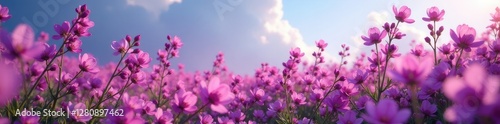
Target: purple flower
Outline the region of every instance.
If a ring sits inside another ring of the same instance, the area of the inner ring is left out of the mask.
[[[86,53],[82,55],[81,53],[79,56],[79,60],[80,62],[79,67],[82,71],[86,72],[95,73],[99,72],[99,68],[98,67],[96,58],[95,58],[91,55]]]
[[[263,120],[265,119],[265,114],[263,110],[255,110],[253,113],[254,117],[258,119]]]
[[[266,113],[269,117],[271,113],[273,115],[274,115],[281,112],[282,110],[283,112],[286,103],[281,102],[280,100],[276,100],[275,102],[269,104],[269,106],[268,110],[270,110]]]
[[[365,95],[361,96],[356,102],[355,100],[356,107],[360,110],[364,109],[367,102],[371,101],[372,99],[368,96]]]
[[[87,9],[87,5],[85,4],[83,5],[81,5],[76,8],[75,9],[75,10],[80,17],[83,18],[87,17],[90,13],[90,10]]]
[[[306,124],[315,123],[309,119],[305,117],[302,119],[297,121],[297,124]]]
[[[303,94],[295,92],[293,92],[293,94],[291,96],[293,103],[295,103],[297,105],[303,105],[307,103],[305,101],[306,99]]]
[[[397,6],[393,6],[393,8],[392,8],[395,15],[395,18],[400,22],[405,22],[410,24],[416,21],[413,21],[415,20],[409,18],[409,17],[411,14],[411,9],[406,6],[404,6],[400,7],[399,12],[396,7]]]
[[[79,53],[83,50],[81,48],[82,42],[78,37],[74,36],[69,38],[67,43],[65,45],[69,52],[70,51],[75,53]]]
[[[336,91],[332,93],[331,94],[331,95],[324,100],[325,104],[334,112],[343,112],[349,110],[350,110],[349,104],[349,100],[345,98],[337,91]]]
[[[318,47],[321,51],[325,51],[323,50],[328,46],[328,42],[327,44],[324,40],[321,39],[321,40],[315,42],[317,48]]]
[[[447,78],[443,85],[443,89],[444,95],[450,99],[454,103],[454,107],[447,108],[446,112],[445,117],[448,121],[455,122],[460,122],[470,120],[474,116],[467,115],[463,115],[463,113],[468,113],[473,115],[478,109],[482,105],[490,105],[494,103],[498,97],[499,86],[498,82],[500,82],[498,78],[493,76],[489,76],[487,72],[483,66],[479,64],[472,64],[467,68],[463,74],[463,79],[457,77]]]
[[[498,7],[496,7],[495,11],[496,9],[496,12],[491,14],[492,18],[491,21],[496,22],[500,22],[500,8]]]
[[[353,78],[348,78],[347,82],[348,81],[350,83],[357,84],[361,84],[366,80],[368,76],[368,72],[365,71],[364,74],[362,70],[358,69],[356,72],[356,74],[353,74]]]
[[[350,96],[355,95],[359,93],[359,91],[355,84],[353,83],[351,83],[343,81],[343,82],[340,83],[341,86],[340,91],[342,94],[343,95]]]
[[[238,122],[242,122],[244,121],[246,116],[245,113],[241,112],[241,110],[237,110],[233,112],[229,112],[229,117],[235,121],[235,122],[240,123]]]
[[[433,104],[431,104],[428,100],[424,100],[426,101],[423,101],[421,107],[420,106],[420,110],[425,116],[429,116],[433,117],[435,116],[434,114],[437,110],[437,106]]]
[[[156,123],[159,124],[172,124],[173,119],[173,115],[168,111],[164,111],[160,108],[158,108],[156,113],[155,115]],[[139,124],[140,122],[144,123],[145,122],[139,121],[135,123]]]
[[[380,102],[376,105],[372,102],[368,102],[366,105],[366,110],[367,114],[362,116],[368,123],[379,124],[388,124],[401,123],[405,123],[408,118],[410,117],[411,111],[408,109],[403,109],[399,110],[398,104],[394,101],[389,99],[383,99],[379,101]]]
[[[229,118],[225,116],[223,117],[219,117],[218,120],[219,124],[236,124],[234,121]]]
[[[124,39],[121,40],[117,42],[118,41],[113,41],[111,47],[114,50],[116,51],[112,54],[116,56],[117,55],[124,53],[130,53],[130,50],[128,50],[129,46],[129,42]]]
[[[497,54],[500,54],[500,39],[496,39],[498,40],[492,41],[494,42],[490,45],[489,46],[492,51]]]
[[[368,57],[368,61],[372,64],[369,65],[372,67],[382,66],[385,61],[385,56],[379,55],[381,56],[377,56],[377,54],[373,52],[372,53],[371,57]]]
[[[19,24],[15,29],[12,34],[12,35],[6,31],[2,29],[1,31],[0,29],[0,37],[1,43],[2,43],[5,50],[2,55],[6,58],[10,59],[21,58],[26,60],[30,60],[34,58],[38,57],[43,50],[43,43],[39,42],[34,43],[34,34],[32,29],[29,25],[23,24]]]
[[[304,54],[299,47],[295,47],[297,48],[292,48],[290,51],[290,53],[291,57],[298,58],[300,58],[304,56]]]
[[[423,48],[423,44],[418,44],[415,48],[411,49],[411,54],[412,54],[418,57],[426,56],[428,52]]]
[[[418,85],[425,81],[432,68],[432,63],[431,59],[427,58],[420,58],[424,60],[420,61],[414,56],[412,55],[406,55],[398,60],[395,64],[394,70],[389,71],[388,76],[392,78],[393,80],[398,81],[405,84],[414,84]]]
[[[424,17],[421,19],[428,22],[433,21],[437,21],[435,22],[443,20],[443,17],[445,13],[445,12],[444,8],[443,10],[438,10],[440,9],[434,6],[432,7],[427,9],[427,16],[429,17]]]
[[[64,37],[69,35],[70,26],[69,22],[65,21],[61,24],[62,25],[56,24],[54,25],[54,29],[58,34],[52,36],[52,37],[54,40],[58,40]]]
[[[55,44],[50,46],[49,44],[45,43],[43,45],[45,48],[43,52],[42,52],[40,56],[36,57],[36,60],[39,61],[45,61],[50,59],[54,57],[55,57],[56,53],[56,46]]]
[[[263,104],[264,101],[267,100],[268,96],[266,95],[265,91],[259,88],[260,89],[255,89],[250,91],[250,93],[253,97],[252,98],[253,101],[258,103],[259,104]]]
[[[93,118],[90,116],[84,116],[84,114],[76,114],[74,115],[70,114],[71,118],[72,119],[78,122],[82,122],[84,123],[88,121]],[[87,109],[86,105],[83,103],[71,104],[73,103],[69,102],[69,110],[74,110],[78,109],[82,110]]]
[[[202,116],[202,114],[199,115],[200,120],[200,124],[212,124],[214,120],[213,119],[211,115],[207,114],[206,114]]]
[[[181,40],[178,36],[174,36],[172,40],[170,40],[171,42],[172,48],[175,50],[177,50],[181,48],[183,44]]]
[[[0,118],[0,123],[5,124],[10,124],[11,123],[9,119],[7,118]]]
[[[74,28],[73,32],[75,36],[81,37],[86,36],[84,37],[92,36],[90,35],[92,34],[87,31],[91,28],[87,27],[86,27],[82,25],[75,25]]]
[[[9,101],[13,98],[18,95],[19,91],[19,84],[22,84],[22,80],[18,74],[12,72],[15,72],[13,67],[8,66],[4,65],[2,61],[0,61],[0,69],[1,67],[0,74],[0,94],[3,94],[1,95],[0,96],[0,107],[2,107]]]
[[[314,89],[310,96],[310,99],[315,102],[320,102],[321,100],[324,96],[324,91],[320,89]]]
[[[481,46],[484,42],[485,41],[475,41],[476,32],[474,28],[467,26],[469,25],[463,24],[461,25],[459,25],[456,30],[458,34],[458,35],[456,34],[454,30],[450,29],[450,35],[454,42],[455,42],[454,46],[458,48],[460,48],[466,51],[466,52],[470,52],[471,51],[471,47],[477,47]]]
[[[386,56],[390,56],[392,58],[398,57],[402,55],[399,53],[397,53],[398,49],[398,47],[396,45],[392,44],[389,46],[387,43],[386,45],[382,45],[384,46],[382,50],[381,48],[382,54],[383,52]]]
[[[40,117],[38,116],[21,116],[19,119],[20,120],[13,123],[15,124],[39,124]]]
[[[371,45],[380,43],[383,39],[384,38],[385,38],[387,34],[388,33],[384,31],[380,31],[377,27],[374,27],[370,28],[368,32],[368,36],[362,36],[361,38],[365,41],[364,45],[368,46],[372,46]]]
[[[106,119],[105,123],[112,124],[140,124],[145,123],[145,121],[144,119],[140,117],[140,114],[136,114],[134,111],[126,109],[122,110],[124,111],[123,116],[107,116],[107,121]]]
[[[210,108],[214,111],[220,113],[227,113],[227,109],[224,105],[228,104],[234,100],[235,96],[231,91],[230,88],[227,84],[220,84],[220,81],[218,77],[212,77],[212,78],[208,84],[205,81],[201,82],[200,93],[202,101],[206,104],[210,104]]]
[[[11,14],[10,16],[8,7],[3,6],[3,8],[0,4],[0,22],[4,22],[10,19],[11,18]]]
[[[340,124],[360,124],[364,121],[363,120],[362,118],[356,118],[357,114],[356,112],[352,111],[347,111],[346,113],[345,111],[343,115],[339,115],[339,119],[337,123]]]
[[[155,115],[156,113],[156,107],[155,103],[154,103],[151,101],[146,101],[143,106],[142,109],[142,113],[144,114],[151,115]]]
[[[148,67],[150,62],[151,62],[151,58],[150,58],[148,53],[143,51],[140,51],[136,54],[131,54],[128,58],[127,60],[137,66],[142,68],[146,68]]]
[[[174,97],[174,100],[172,106],[173,111],[179,113],[183,112],[188,113],[192,113],[197,110],[196,104],[197,100],[197,97],[191,92],[186,92],[183,90],[179,90]]]
[[[446,43],[448,44],[443,44],[442,46],[438,48],[440,51],[442,53],[446,55],[447,55],[453,52],[453,50],[454,50],[452,45],[450,44],[452,43]]]

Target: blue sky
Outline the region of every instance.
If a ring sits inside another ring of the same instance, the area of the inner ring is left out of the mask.
[[[465,23],[475,27],[478,33],[483,31],[490,22],[490,13],[494,12],[496,6],[500,6],[500,0],[458,0],[453,2],[436,0],[421,1],[399,0],[377,1],[369,0],[353,1],[320,0],[314,1],[252,0],[109,0],[97,1],[75,0],[42,0],[35,2],[28,0],[12,0],[8,1],[0,1],[0,5],[9,7],[12,18],[1,26],[11,31],[18,23],[28,23],[37,31],[44,31],[54,35],[53,25],[75,18],[74,8],[82,4],[87,4],[91,12],[90,19],[96,23],[95,27],[90,30],[92,36],[88,38],[83,38],[83,50],[96,56],[101,65],[120,59],[112,55],[111,42],[115,40],[119,40],[128,34],[133,36],[142,34],[141,49],[149,52],[152,58],[156,58],[156,50],[163,48],[167,34],[180,36],[184,44],[180,52],[180,57],[171,61],[175,64],[184,63],[188,71],[201,70],[210,70],[216,54],[220,51],[225,52],[226,64],[229,69],[237,73],[251,74],[263,61],[281,67],[280,63],[287,60],[288,52],[290,48],[299,46],[306,52],[306,56],[310,56],[314,47],[314,41],[322,39],[328,42],[326,58],[337,63],[340,44],[346,44],[352,47],[352,54],[369,51],[368,47],[364,47],[359,37],[365,34],[368,28],[375,26],[381,26],[385,21],[394,22],[391,6],[408,5],[412,10],[411,18],[417,21],[413,24],[405,24],[400,29],[409,35],[395,44],[402,45],[401,52],[409,51],[408,43],[412,40],[422,41],[428,33],[426,27],[427,23],[420,19],[426,15],[426,9],[432,6],[436,6],[446,11],[443,21],[437,24],[445,27],[444,37],[440,40],[441,43],[449,40],[449,29],[455,29],[457,25]],[[50,9],[58,8],[58,11],[48,12],[43,7],[44,3],[53,3]],[[58,43],[62,41],[51,40],[50,43]],[[222,11],[217,11],[216,7],[222,7]]]

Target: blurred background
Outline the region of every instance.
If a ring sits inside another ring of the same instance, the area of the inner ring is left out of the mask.
[[[142,38],[140,48],[149,53],[152,59],[156,58],[158,49],[163,49],[168,35],[178,35],[184,44],[180,51],[180,58],[171,59],[175,68],[178,63],[184,64],[187,71],[201,71],[210,70],[217,53],[222,51],[225,55],[225,63],[230,71],[240,74],[251,74],[263,62],[267,62],[271,65],[281,67],[281,62],[288,60],[289,50],[294,47],[300,47],[310,59],[313,51],[317,50],[314,42],[321,39],[325,40],[329,45],[326,49],[326,56],[327,62],[339,62],[338,53],[341,49],[340,45],[345,44],[351,47],[351,55],[348,59],[350,63],[361,53],[367,53],[373,48],[364,46],[360,36],[365,35],[369,28],[375,26],[380,27],[386,22],[395,22],[392,6],[408,6],[412,11],[410,18],[417,20],[412,24],[404,24],[399,27],[408,36],[394,42],[400,46],[400,52],[404,53],[409,51],[411,41],[415,40],[419,43],[424,43],[424,37],[428,36],[427,22],[422,21],[422,17],[426,17],[426,9],[435,6],[446,11],[444,20],[437,24],[446,28],[438,44],[450,41],[449,31],[464,23],[477,29],[478,36],[490,23],[491,15],[500,4],[500,0],[456,0],[452,1],[436,0],[415,1],[411,0],[399,0],[377,1],[370,0],[350,1],[325,0],[309,1],[259,0],[103,0],[99,1],[73,0],[2,0],[0,4],[9,8],[12,18],[1,25],[11,32],[19,23],[25,23],[31,25],[38,35],[42,31],[55,35],[53,24],[60,24],[64,21],[69,21],[76,17],[75,8],[82,4],[87,4],[91,11],[90,18],[96,25],[90,29],[91,37],[82,38],[83,43],[82,48],[84,53],[91,53],[96,57],[101,65],[118,60],[119,56],[112,56],[113,51],[110,46],[112,41],[117,41],[128,35],[134,36],[140,34]],[[60,44],[60,41],[50,39],[49,44]],[[431,48],[425,43],[426,50]],[[72,57],[78,55],[71,53]]]

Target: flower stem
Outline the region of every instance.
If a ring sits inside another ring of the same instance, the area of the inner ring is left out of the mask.
[[[181,121],[182,122],[178,124],[183,124],[190,120],[190,119],[200,112],[206,107],[210,104],[208,103],[207,103],[200,108],[194,113],[187,117],[189,118],[185,119],[187,120]]]

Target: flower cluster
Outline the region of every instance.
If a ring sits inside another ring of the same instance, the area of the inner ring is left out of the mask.
[[[351,47],[344,44],[340,45],[339,62],[325,62],[325,48],[331,44],[324,40],[315,41],[317,50],[310,54],[296,47],[289,50],[289,58],[278,67],[263,62],[255,71],[254,75],[236,75],[225,66],[224,52],[217,53],[211,70],[185,73],[183,64],[179,64],[177,69],[172,67],[170,60],[180,56],[180,49],[184,46],[180,37],[167,35],[165,47],[157,51],[156,58],[157,64],[152,64],[154,56],[140,49],[141,35],[133,37],[127,35],[119,40],[110,42],[113,54],[119,61],[105,65],[99,65],[97,58],[81,49],[83,38],[91,36],[90,30],[94,25],[86,4],[76,7],[76,18],[54,26],[55,33],[50,40],[48,33],[41,32],[37,38],[29,25],[20,24],[11,32],[0,28],[0,123],[123,123],[127,124],[144,123],[168,124],[173,123],[198,123],[202,124],[223,123],[227,124],[242,123],[254,124],[259,123],[292,123],[296,124],[327,123],[355,124],[368,123],[384,124],[403,123],[492,123],[500,121],[499,115],[500,109],[500,61],[497,57],[500,53],[500,8],[492,14],[491,24],[481,36],[477,36],[476,29],[466,24],[462,24],[449,31],[451,40],[438,47],[439,37],[449,37],[443,34],[444,27],[435,25],[443,20],[445,11],[435,7],[427,8],[427,17],[422,17],[423,21],[432,23],[427,26],[431,35],[424,39],[433,51],[426,50],[424,44],[417,44],[407,53],[398,53],[399,46],[393,43],[410,41],[398,26],[405,24],[411,24],[416,21],[410,18],[412,10],[406,6],[393,7],[395,22],[388,22],[381,26],[368,29],[368,34],[360,37],[365,41],[364,45],[375,48],[367,55],[363,53],[357,56],[352,66],[348,68]],[[115,109],[123,110],[122,116],[110,115],[100,116],[72,115],[68,117],[46,116],[18,116],[15,111],[25,109],[42,110]],[[0,6],[0,22],[8,21],[10,16],[8,7]],[[311,63],[303,57],[311,54],[314,59]],[[77,53],[79,57],[71,57],[69,53]]]

